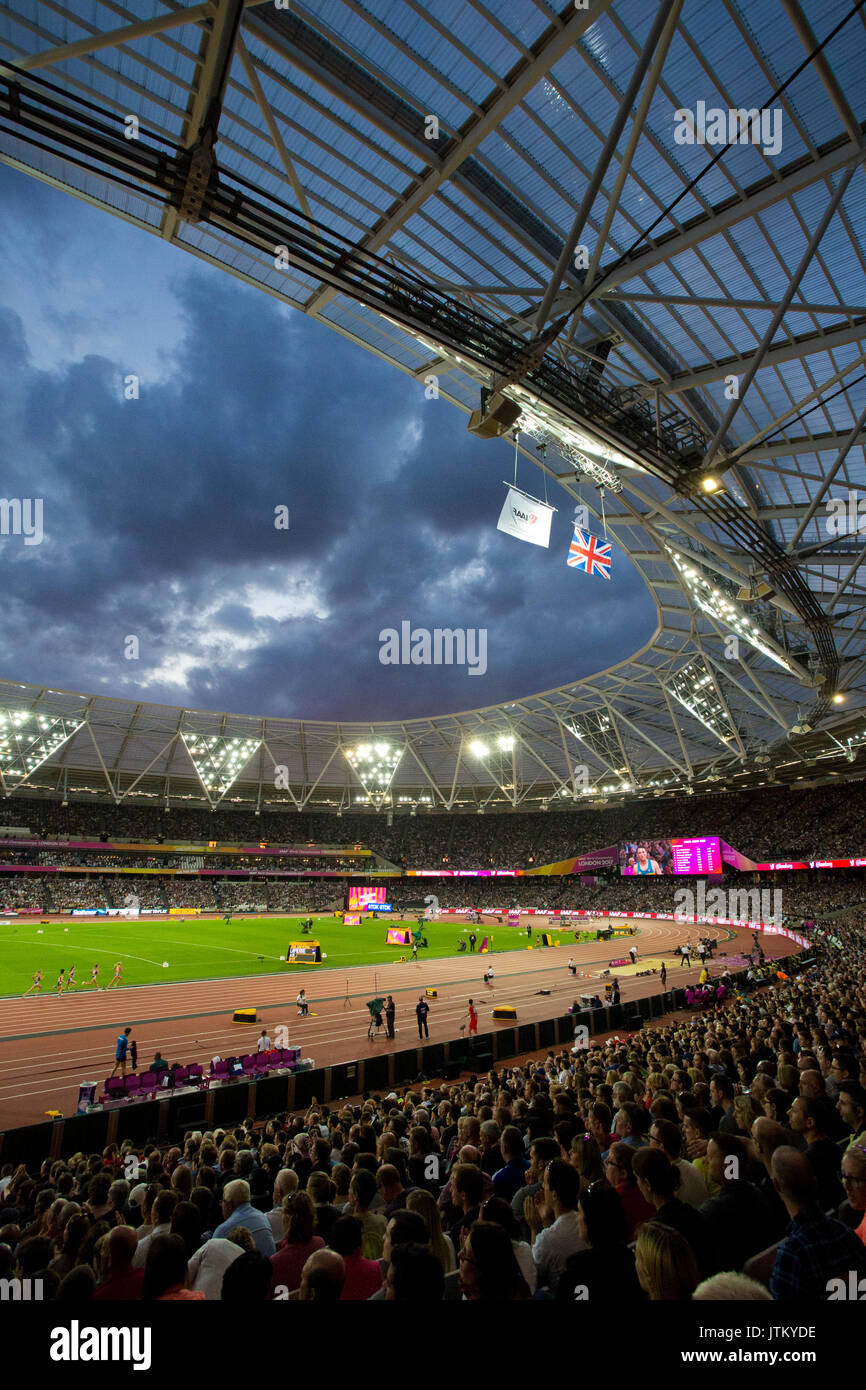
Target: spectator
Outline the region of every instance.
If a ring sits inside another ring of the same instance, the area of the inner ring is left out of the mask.
[[[866,1247],[856,1234],[834,1218],[823,1215],[817,1205],[818,1180],[807,1156],[789,1147],[777,1149],[773,1157],[773,1177],[791,1220],[788,1233],[779,1246],[771,1274],[769,1288],[774,1300],[804,1302],[826,1301],[830,1292],[830,1280],[841,1278],[847,1288],[848,1273],[853,1271],[858,1281],[866,1275]]]
[[[857,1213],[866,1212],[866,1146],[851,1145],[842,1157],[842,1180],[851,1210]],[[855,1233],[866,1246],[866,1216],[865,1214]]]
[[[814,1170],[817,1181],[817,1203],[823,1211],[836,1210],[844,1197],[840,1176],[842,1151],[839,1146],[828,1138],[826,1130],[828,1110],[827,1102],[800,1096],[794,1102],[789,1113],[789,1124],[794,1132],[803,1135],[805,1142],[805,1153]]]
[[[189,1287],[196,1291],[202,1292],[207,1301],[216,1301],[222,1297],[223,1279],[228,1267],[244,1253],[244,1248],[233,1239],[223,1238],[210,1238],[192,1256],[188,1262],[188,1279]],[[250,1249],[255,1249],[251,1235],[247,1232]],[[269,1288],[271,1274],[269,1270]]]
[[[594,1306],[608,1300],[629,1304],[643,1301],[643,1294],[636,1274],[634,1257],[627,1243],[628,1226],[622,1203],[614,1188],[606,1181],[600,1179],[580,1192],[578,1203],[579,1231],[586,1248],[569,1256],[557,1290],[558,1301],[590,1301]]]
[[[460,1290],[467,1301],[528,1301],[531,1296],[515,1255],[512,1243],[504,1229],[495,1223],[477,1221],[472,1225],[460,1254]]]
[[[706,1184],[701,1174],[694,1164],[682,1156],[683,1135],[677,1125],[671,1121],[660,1119],[654,1119],[651,1124],[649,1134],[650,1145],[661,1150],[678,1171],[680,1180],[677,1197],[688,1206],[699,1208],[708,1196]]]
[[[426,1191],[416,1189],[409,1192],[406,1210],[419,1214],[424,1221],[427,1231],[428,1241],[432,1254],[439,1260],[446,1275],[455,1272],[457,1268],[456,1254],[450,1237],[443,1232],[441,1219],[438,1206],[434,1198]]]
[[[231,1261],[224,1270],[220,1295],[221,1302],[262,1303],[269,1299],[272,1281],[271,1261],[254,1248],[252,1250],[240,1251],[238,1258]]]
[[[587,1247],[581,1236],[576,1209],[579,1190],[579,1179],[574,1169],[562,1159],[554,1159],[545,1169],[543,1193],[526,1200],[524,1214],[532,1234],[532,1251],[538,1273],[538,1287],[547,1287],[555,1295],[559,1280],[569,1256]]]
[[[142,1296],[144,1273],[143,1268],[134,1268],[133,1263],[138,1246],[135,1232],[130,1226],[120,1225],[111,1230],[106,1238],[101,1260],[102,1280],[94,1295],[95,1301],[124,1301],[139,1300]]]
[[[649,1148],[634,1154],[633,1171],[641,1194],[655,1212],[653,1219],[677,1230],[689,1244],[699,1269],[706,1271],[709,1264],[704,1220],[697,1210],[683,1202],[679,1197],[680,1173],[661,1149]]]
[[[500,1146],[505,1161],[502,1167],[493,1173],[493,1189],[496,1196],[501,1197],[510,1203],[513,1198],[525,1184],[527,1171],[530,1165],[525,1156],[523,1137],[519,1129],[514,1126],[507,1126],[502,1133]]]
[[[133,1260],[134,1267],[144,1269],[153,1240],[158,1236],[169,1235],[171,1228],[171,1221],[178,1199],[173,1191],[166,1189],[159,1189],[156,1195],[152,1209],[154,1223],[148,1235],[141,1236],[143,1228],[139,1228],[138,1246]]]
[[[265,1215],[255,1209],[250,1203],[250,1185],[244,1180],[236,1179],[226,1185],[223,1191],[222,1204],[223,1221],[213,1233],[215,1237],[225,1237],[233,1226],[241,1224],[249,1228],[258,1252],[270,1258],[275,1252],[276,1247],[270,1223]]]
[[[344,1266],[344,1283],[340,1301],[354,1301],[367,1300],[381,1288],[383,1280],[382,1271],[378,1261],[364,1258],[362,1254],[363,1225],[357,1217],[343,1216],[334,1223],[330,1238],[330,1247],[342,1257]]]
[[[448,1233],[453,1246],[458,1256],[467,1231],[474,1222],[479,1219],[484,1187],[481,1169],[469,1163],[460,1163],[452,1171],[450,1181],[453,1201],[461,1215]]]
[[[705,1224],[708,1245],[714,1272],[742,1269],[748,1259],[771,1244],[776,1234],[772,1212],[766,1200],[745,1176],[748,1162],[748,1149],[741,1138],[715,1130],[710,1139],[707,1155],[709,1175],[722,1188],[717,1196],[709,1198],[700,1208]]]
[[[349,1211],[362,1222],[362,1255],[366,1258],[381,1259],[387,1223],[386,1217],[369,1209],[377,1194],[377,1181],[373,1174],[361,1168],[354,1173],[349,1185]]]
[[[169,1234],[155,1234],[148,1241],[148,1250],[142,1288],[142,1298],[147,1301],[204,1301],[205,1293],[186,1288],[187,1268],[187,1258],[184,1243],[180,1236]]]
[[[299,1296],[300,1301],[315,1301],[332,1303],[340,1300],[344,1283],[344,1264],[341,1256],[331,1250],[321,1249],[309,1256],[303,1267]]]
[[[634,1179],[633,1166],[634,1149],[624,1143],[616,1143],[611,1146],[605,1166],[607,1180],[614,1188],[621,1201],[627,1224],[629,1241],[633,1240],[642,1223],[654,1216],[654,1209],[643,1197]]]
[[[688,1241],[675,1229],[655,1220],[644,1222],[638,1235],[635,1252],[635,1267],[640,1284],[652,1301],[685,1301],[691,1299],[699,1283],[698,1266]]]
[[[480,1218],[483,1222],[501,1225],[511,1240],[516,1258],[531,1294],[535,1293],[538,1283],[538,1272],[533,1255],[531,1243],[520,1238],[520,1228],[510,1205],[501,1198],[493,1197],[484,1203]]]
[[[293,1169],[283,1168],[277,1174],[273,1187],[273,1207],[266,1215],[276,1244],[283,1238],[283,1198],[288,1194],[298,1189],[298,1178]]]
[[[315,1212],[313,1204],[307,1193],[289,1192],[283,1200],[284,1237],[271,1257],[272,1271],[272,1286],[285,1286],[290,1292],[300,1287],[303,1269],[310,1256],[323,1248],[325,1243],[322,1237],[314,1234]]]

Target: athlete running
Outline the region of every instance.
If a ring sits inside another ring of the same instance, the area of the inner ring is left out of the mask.
[[[32,976],[33,982],[29,988],[24,993],[23,998],[35,991],[38,995],[41,991],[41,984],[43,975],[41,970],[37,970],[37,972]]]
[[[98,964],[95,964],[91,972],[91,984],[97,991],[101,988],[98,984],[99,970]]]
[[[119,984],[122,976],[122,963],[119,961],[115,963],[113,977],[106,989]]]

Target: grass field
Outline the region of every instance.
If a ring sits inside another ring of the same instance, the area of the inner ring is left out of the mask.
[[[108,985],[116,960],[123,962],[122,986],[265,974],[315,975],[321,969],[395,962],[410,949],[385,945],[386,927],[416,927],[415,921],[367,922],[348,927],[333,917],[316,919],[311,937],[322,944],[322,966],[288,965],[279,958],[287,954],[289,942],[308,939],[300,935],[301,919],[294,917],[239,918],[227,924],[220,919],[192,917],[180,919],[78,919],[41,925],[38,920],[12,919],[0,925],[0,996],[24,994],[37,968],[43,970],[42,993],[53,991],[60,969],[75,966],[76,983],[70,993],[89,988],[93,964],[99,964],[99,984]],[[419,950],[419,959],[456,955],[458,938],[470,930],[454,922],[425,923],[428,948]],[[525,932],[497,925],[495,946],[499,949],[512,949],[526,944]],[[479,948],[487,928],[475,928]]]

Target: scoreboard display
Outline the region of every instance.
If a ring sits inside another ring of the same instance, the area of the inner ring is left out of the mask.
[[[321,947],[318,941],[308,939],[302,942],[290,942],[287,959],[289,963],[314,964],[321,963]]]
[[[371,907],[373,908],[386,901],[386,885],[382,884],[373,887],[357,885],[350,885],[348,907],[350,911],[362,911]]]

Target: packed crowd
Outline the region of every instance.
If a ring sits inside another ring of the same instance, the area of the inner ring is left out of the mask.
[[[122,907],[128,893],[139,897],[141,908],[197,907],[204,911],[333,911],[344,907],[348,880],[337,878],[231,880],[192,877],[113,875],[96,878],[4,874],[0,880],[0,912],[34,908],[53,913],[79,908]],[[557,910],[660,912],[687,911],[680,893],[696,886],[691,880],[621,878],[617,875],[591,883],[574,876],[542,876],[517,880],[439,878],[390,880],[388,895],[396,911],[410,914],[424,909],[426,895],[436,896],[442,909],[500,911],[515,909],[553,912]],[[814,871],[805,883],[791,876],[778,879],[778,903],[785,922],[798,924],[804,917],[829,918],[839,914],[866,921],[866,884],[860,871]],[[706,893],[718,888],[751,894],[746,907],[742,898],[730,904],[730,911],[712,915],[750,917],[760,912],[759,894],[767,880],[753,882],[751,876],[728,874],[707,884]]]
[[[169,853],[158,855],[51,849],[25,849],[3,850],[0,840],[0,855],[4,864],[56,867],[151,869],[195,871],[205,868],[247,871],[255,870],[268,872],[281,871],[303,872],[330,871],[362,874],[374,867],[369,856],[296,854],[283,856],[259,854],[211,854]]]
[[[708,1015],[531,1061],[455,1085],[432,1085],[331,1108],[314,1103],[307,1113],[211,1132],[187,1131],[181,1144],[161,1152],[154,1142],[43,1162],[37,1173],[7,1165],[0,1174],[0,1276],[42,1280],[42,1297],[79,1305],[94,1301],[268,1301],[585,1301],[615,1307],[640,1301],[753,1300],[808,1303],[840,1298],[866,1271],[866,930],[848,928],[843,951],[818,946],[803,973],[746,998],[737,996]]]
[[[391,826],[385,813],[350,813],[339,818],[327,813],[263,812],[261,816],[239,809],[208,811],[174,808],[169,810],[72,802],[66,807],[51,801],[15,799],[14,821],[45,837],[64,835],[93,839],[104,833],[111,839],[217,840],[254,843],[266,838],[271,844],[364,845],[399,866],[421,868],[528,868],[629,839],[714,833],[756,861],[850,857],[863,853],[862,827],[866,818],[866,781],[802,790],[783,787],[654,801],[631,801],[624,805],[599,809],[563,806],[547,812],[475,814],[394,814]]]

